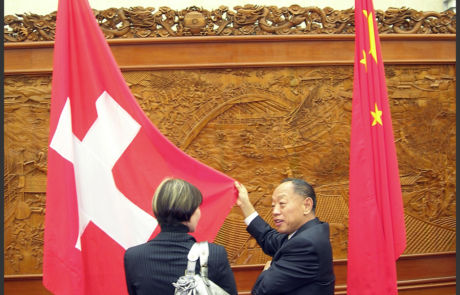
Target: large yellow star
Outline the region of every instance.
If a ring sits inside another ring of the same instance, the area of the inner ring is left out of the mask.
[[[382,120],[381,115],[382,117],[382,112],[380,109],[379,111],[376,103],[375,104],[375,112],[371,111],[371,114],[374,119],[372,123],[372,126],[374,126],[378,123],[383,126]]]

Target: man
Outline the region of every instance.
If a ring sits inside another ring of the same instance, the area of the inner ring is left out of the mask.
[[[314,190],[308,183],[301,179],[287,178],[273,192],[272,199],[273,217],[277,230],[273,229],[259,216],[250,202],[246,188],[242,184],[234,182],[239,194],[237,204],[242,210],[247,226],[247,230],[257,241],[265,253],[273,257],[271,264],[266,266],[264,270],[259,276],[252,290],[252,294],[256,295],[269,294],[275,294],[330,295],[334,294],[335,277],[333,271],[332,250],[329,238],[329,223],[322,222],[315,216],[316,198]]]

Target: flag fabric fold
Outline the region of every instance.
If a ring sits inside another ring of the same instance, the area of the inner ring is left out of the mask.
[[[371,0],[355,0],[355,52],[350,155],[349,212],[348,259],[347,270],[347,294],[352,295],[380,294],[385,295],[397,294],[396,261],[405,249],[406,243],[403,205],[398,166],[384,71],[377,25],[375,19],[375,12]]]
[[[123,256],[126,248],[145,242],[156,235],[159,230],[151,208],[151,202],[156,186],[166,177],[177,177],[187,180],[199,188],[204,198],[201,208],[202,215],[194,236],[199,240],[213,241],[218,231],[236,200],[237,193],[233,185],[234,180],[222,173],[197,161],[183,152],[162,135],[143,112],[125,82],[87,0],[59,0],[54,51],[48,159],[47,192],[44,241],[43,282],[46,288],[55,294],[127,294],[123,266]]]

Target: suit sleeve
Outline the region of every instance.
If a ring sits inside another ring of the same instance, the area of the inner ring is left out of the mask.
[[[210,279],[230,294],[233,295],[237,295],[237,290],[233,272],[232,271],[228,260],[227,253],[224,247],[219,245],[214,244],[210,244],[210,251],[208,261],[209,267],[208,274]]]
[[[285,294],[302,286],[311,283],[318,276],[319,268],[319,261],[318,256],[311,242],[306,239],[297,239],[292,241],[282,249],[281,255],[276,261],[272,261],[270,268],[262,272],[255,284],[252,291],[254,295]]]
[[[259,215],[248,225],[247,230],[256,240],[266,254],[272,256],[276,253],[281,246],[284,241],[287,237],[287,235],[278,233],[275,229],[271,228]]]

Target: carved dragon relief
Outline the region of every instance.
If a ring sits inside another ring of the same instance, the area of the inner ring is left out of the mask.
[[[152,122],[175,144],[197,159],[245,183],[249,190],[252,201],[261,215],[271,223],[270,200],[273,189],[282,178],[290,176],[303,177],[313,184],[318,194],[318,216],[331,224],[331,238],[335,258],[345,258],[347,246],[349,124],[351,115],[352,79],[352,66],[323,66],[313,67],[243,69],[224,70],[220,69],[194,71],[176,70],[125,72],[124,77],[132,92]],[[390,65],[385,68],[401,177],[408,237],[407,254],[441,252],[455,249],[456,225],[455,115],[455,67],[439,65],[428,66]],[[6,76],[5,84],[5,274],[41,273],[46,175],[46,161],[51,80],[49,76]],[[226,246],[232,264],[264,263],[268,258],[247,233],[238,208],[233,208],[216,238],[216,242]]]
[[[157,9],[151,7],[111,8],[104,10],[93,10],[96,18],[107,39],[126,38],[152,38],[194,36],[266,35],[311,34],[354,34],[354,9],[338,10],[328,7],[323,8],[294,5],[287,7],[246,5],[236,6],[232,10],[225,6],[221,6],[217,9],[209,10],[194,6],[179,10],[174,10],[167,7],[161,7]],[[385,11],[376,10],[376,19],[380,34],[456,34],[456,13],[450,10],[442,12],[429,12],[417,11],[410,8],[389,8]],[[27,13],[4,16],[4,42],[54,41],[56,21],[56,12],[45,15],[39,15],[32,13]]]

